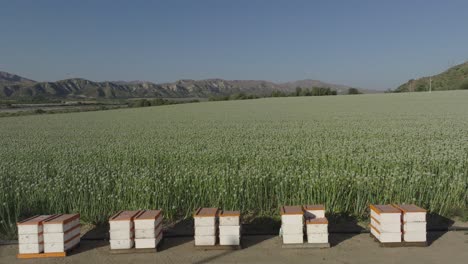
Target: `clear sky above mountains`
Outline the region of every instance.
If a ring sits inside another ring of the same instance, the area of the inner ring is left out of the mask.
[[[0,69],[40,81],[80,77],[98,81],[105,80],[142,80],[161,82],[188,79],[220,78],[229,79],[260,79],[279,82],[303,79],[318,79],[323,81],[373,89],[394,88],[409,79],[437,73],[468,59],[468,1],[405,1],[401,0],[385,1],[222,1],[218,0],[180,1],[6,1],[0,1]]]

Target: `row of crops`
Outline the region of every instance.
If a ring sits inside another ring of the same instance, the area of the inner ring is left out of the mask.
[[[345,96],[314,98],[277,98],[243,101],[214,102],[169,106],[81,113],[0,118],[0,233],[14,237],[16,219],[36,214],[67,212],[79,212],[83,221],[97,223],[106,221],[109,215],[121,209],[163,208],[167,219],[189,217],[195,208],[201,206],[217,206],[227,209],[238,209],[245,213],[261,216],[276,216],[280,205],[289,204],[324,203],[329,211],[364,217],[369,203],[415,203],[443,216],[467,207],[468,155],[468,92],[457,91],[426,94],[404,94]]]

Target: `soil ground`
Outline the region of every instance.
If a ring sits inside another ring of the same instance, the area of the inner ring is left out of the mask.
[[[454,231],[452,232],[432,232],[428,233],[429,246],[424,248],[413,247],[401,248],[382,248],[370,238],[369,234],[330,234],[330,240],[332,247],[328,249],[281,249],[281,239],[277,236],[260,235],[243,237],[244,249],[235,251],[219,250],[199,250],[194,248],[192,237],[175,237],[165,238],[160,251],[156,253],[124,254],[110,254],[107,240],[82,240],[80,247],[73,251],[70,256],[60,259],[50,259],[20,260],[16,259],[17,245],[0,245],[0,263],[78,263],[82,264],[103,263],[156,263],[160,264],[171,263],[377,263],[381,264],[400,263],[424,264],[435,263],[467,263],[468,255],[468,231]]]

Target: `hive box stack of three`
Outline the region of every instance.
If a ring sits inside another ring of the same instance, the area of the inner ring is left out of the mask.
[[[120,211],[114,215],[109,219],[110,231],[110,249],[128,249],[133,248],[134,244],[135,233],[134,224],[134,219],[140,211]]]
[[[47,253],[60,252],[64,252],[70,249],[79,244],[80,240],[80,214],[60,214],[52,217],[44,221],[44,252]]]
[[[134,220],[135,232],[135,248],[156,248],[162,239],[162,215],[161,210],[142,210],[137,215]]]
[[[374,205],[370,204],[371,219],[370,230],[372,235],[378,240],[382,243],[394,243],[401,242],[401,214],[400,210],[396,208],[391,205]]]
[[[220,245],[239,246],[240,244],[241,235],[240,216],[240,211],[222,211],[219,217],[219,239]]]
[[[304,223],[304,214],[303,210],[301,206],[283,206],[280,210],[282,226],[281,227],[282,234],[283,244],[302,244],[304,241],[303,229]]]
[[[427,241],[426,230],[426,210],[410,203],[409,205],[393,205],[402,212],[401,223],[403,235],[403,240],[406,242],[420,242],[424,243]]]
[[[216,245],[217,234],[218,226],[218,215],[219,211],[218,208],[199,208],[194,212],[195,235],[195,246],[212,246]]]

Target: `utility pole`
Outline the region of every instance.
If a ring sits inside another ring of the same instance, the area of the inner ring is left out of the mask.
[[[432,87],[432,77],[430,77],[429,86],[429,93],[431,93]]]

